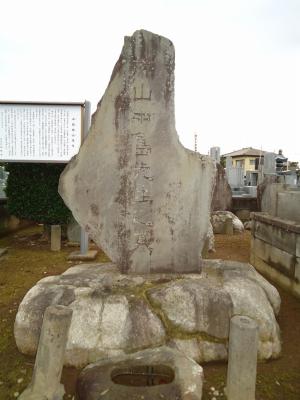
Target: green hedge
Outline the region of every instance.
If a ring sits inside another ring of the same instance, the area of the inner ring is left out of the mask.
[[[61,164],[13,163],[6,164],[6,169],[9,173],[6,190],[6,194],[8,198],[8,207],[9,213],[19,218],[26,219],[39,223],[48,224],[66,224],[69,220],[71,216],[71,212],[65,205],[58,192],[58,187],[59,177],[65,165]]]

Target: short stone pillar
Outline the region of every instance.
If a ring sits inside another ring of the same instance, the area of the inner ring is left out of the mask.
[[[65,392],[64,387],[60,382],[64,359],[64,357],[73,310],[65,306],[58,305],[54,306],[49,306],[46,310],[44,316],[34,368],[32,380],[27,389],[23,392],[19,398],[21,400],[62,400]]]
[[[250,318],[245,316],[234,316],[231,320],[230,325],[229,346],[226,393],[228,400],[255,400],[256,373],[257,361],[258,333],[258,327],[256,322]]]
[[[51,250],[54,251],[60,251],[61,249],[61,226],[59,225],[51,225]]]

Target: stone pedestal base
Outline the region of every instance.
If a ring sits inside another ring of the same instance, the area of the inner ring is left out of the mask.
[[[217,260],[203,260],[202,274],[170,274],[126,275],[121,273],[115,264],[81,264],[71,268],[59,276],[47,277],[38,282],[26,295],[20,305],[15,321],[15,336],[17,345],[20,351],[26,354],[36,353],[44,310],[51,304],[61,304],[69,307],[74,311],[66,349],[65,364],[78,367],[86,365],[103,357],[109,357],[131,353],[144,349],[158,347],[164,345],[178,349],[198,362],[203,362],[227,359],[227,354],[230,319],[235,315],[245,315],[255,320],[259,327],[258,354],[261,359],[267,359],[279,356],[281,346],[278,326],[275,316],[279,313],[280,299],[277,290],[262,277],[251,265],[237,262]]]

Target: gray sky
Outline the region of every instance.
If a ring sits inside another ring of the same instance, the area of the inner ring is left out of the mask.
[[[198,133],[198,150],[206,155],[211,146],[221,146],[221,154],[249,146],[269,151],[281,149],[293,161],[300,161],[300,0],[292,0],[95,0],[1,0],[0,48],[0,100],[73,101],[91,100],[93,110],[105,91],[114,65],[121,51],[124,36],[142,28],[167,37],[174,42],[176,53],[175,86],[176,116],[177,131],[182,142],[188,148],[194,147],[194,134]]]

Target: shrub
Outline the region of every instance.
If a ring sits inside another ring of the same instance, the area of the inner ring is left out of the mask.
[[[71,216],[71,212],[65,205],[62,199],[58,193],[58,187],[59,177],[65,166],[64,164],[16,163],[10,163],[6,165],[6,169],[9,173],[6,190],[6,194],[8,198],[8,207],[9,213],[19,218],[26,219],[39,223],[48,224],[66,224],[69,220]]]

